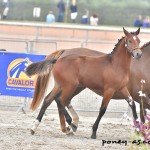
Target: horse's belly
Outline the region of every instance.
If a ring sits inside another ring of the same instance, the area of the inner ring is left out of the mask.
[[[102,85],[104,85],[102,80],[96,78],[96,77],[94,78],[88,78],[90,79],[86,78],[82,79],[82,81],[80,80],[79,82],[86,87],[90,89],[94,89],[98,91],[99,89],[100,91],[104,89],[104,86]]]

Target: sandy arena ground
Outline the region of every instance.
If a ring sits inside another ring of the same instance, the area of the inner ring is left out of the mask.
[[[113,119],[103,118],[100,124],[97,134],[97,138],[98,139],[94,140],[90,138],[91,134],[91,129],[96,117],[92,115],[84,114],[78,112],[80,119],[79,126],[77,132],[73,135],[66,135],[60,131],[60,127],[58,115],[57,113],[51,113],[47,112],[47,115],[43,119],[34,136],[30,134],[30,128],[32,125],[34,120],[38,113],[34,114],[34,116],[32,112],[27,112],[27,114],[20,113],[18,114],[14,111],[0,111],[0,126],[1,130],[0,135],[0,150],[109,150],[127,150],[130,144],[129,142],[131,133],[130,127],[130,123],[125,120],[121,121],[120,119],[114,121]],[[103,140],[110,141],[116,141],[120,140],[122,141],[127,141],[127,145],[123,144],[106,144],[102,147]]]

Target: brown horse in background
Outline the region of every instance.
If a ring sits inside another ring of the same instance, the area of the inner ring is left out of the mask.
[[[136,58],[140,58],[142,53],[139,47],[140,41],[137,36],[139,34],[140,28],[133,34],[130,33],[123,28],[125,35],[118,43],[110,55],[106,55],[99,57],[76,56],[74,55],[65,57],[58,59],[57,63],[53,67],[53,72],[55,80],[55,85],[52,91],[48,94],[44,100],[44,102],[40,112],[37,118],[37,121],[34,128],[35,130],[42,118],[45,111],[54,98],[56,101],[59,109],[60,115],[62,110],[68,123],[71,125],[71,117],[68,115],[63,106],[67,106],[70,102],[70,98],[75,92],[78,87],[84,88],[87,87],[90,89],[93,89],[99,93],[99,95],[103,95],[102,103],[98,117],[96,121],[93,126],[93,132],[91,137],[96,139],[96,133],[100,120],[105,112],[108,104],[110,100],[116,92],[120,92],[128,102],[132,109],[134,118],[137,119],[137,116],[134,102],[130,95],[126,86],[128,82],[130,67],[131,60],[132,54]],[[27,74],[30,75],[38,74],[40,75],[47,74],[51,72],[51,65],[56,61],[51,59],[29,65],[27,69]],[[37,107],[37,102],[36,104],[35,100],[32,106],[33,109]]]

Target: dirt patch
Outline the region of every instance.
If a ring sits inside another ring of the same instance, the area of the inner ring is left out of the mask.
[[[103,147],[102,145],[105,139],[108,143],[114,141],[118,142],[119,140],[124,141],[130,141],[130,127],[129,122],[119,120],[115,120],[107,118],[103,118],[99,126],[97,134],[97,140],[90,139],[92,126],[96,118],[96,117],[85,115],[79,114],[80,119],[79,126],[77,132],[73,135],[66,135],[60,131],[60,127],[58,115],[57,113],[50,114],[49,112],[44,117],[34,136],[30,134],[30,129],[37,115],[27,111],[27,114],[23,114],[21,113],[17,114],[13,111],[0,111],[0,126],[1,130],[0,137],[0,150],[87,150],[124,150],[128,150],[129,142],[126,147],[124,143],[120,144],[116,143],[112,144],[105,144]]]

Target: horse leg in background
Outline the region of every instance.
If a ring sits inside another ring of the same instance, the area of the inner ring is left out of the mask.
[[[100,121],[106,111],[108,105],[110,101],[110,100],[112,97],[114,93],[114,90],[110,88],[111,89],[106,89],[104,92],[104,97],[103,95],[102,103],[100,109],[99,114],[92,128],[92,133],[91,137],[92,139],[96,139],[96,134],[98,127]]]
[[[128,87],[126,87],[121,90],[122,94],[126,97],[125,98],[129,105],[132,111],[134,119],[137,120],[138,118],[137,112],[136,111],[136,107],[135,103],[130,94],[127,88]]]
[[[143,108],[141,102],[140,105],[140,118],[143,123],[145,123],[146,110]]]
[[[150,106],[150,98],[149,97],[145,97],[143,100],[143,105],[140,101],[140,117],[142,122],[145,123],[145,117],[147,114],[147,112],[145,108],[147,108],[147,106]],[[150,108],[150,107],[148,108],[149,110]],[[143,109],[143,107],[144,107],[144,108]]]

